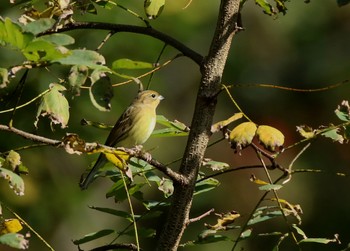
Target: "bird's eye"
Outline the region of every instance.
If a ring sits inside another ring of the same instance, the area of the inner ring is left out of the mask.
[[[152,99],[153,98],[156,98],[156,94],[151,94]]]

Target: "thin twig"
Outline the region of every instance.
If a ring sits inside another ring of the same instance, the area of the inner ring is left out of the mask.
[[[213,208],[208,211],[197,217],[189,219],[186,225],[188,225],[194,222],[200,221],[202,219],[208,216],[216,210]]]

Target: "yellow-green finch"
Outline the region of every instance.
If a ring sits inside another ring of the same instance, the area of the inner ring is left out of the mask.
[[[130,148],[144,143],[150,136],[154,129],[156,122],[156,109],[160,102],[165,98],[155,91],[149,90],[145,91],[139,92],[137,96],[128,108],[123,113],[120,117],[111,131],[105,143],[106,146],[117,147],[123,147]],[[81,189],[87,189],[88,185],[94,180],[96,174],[101,167],[105,165],[108,161],[104,154],[100,154],[96,162],[91,170],[86,177],[80,183]]]

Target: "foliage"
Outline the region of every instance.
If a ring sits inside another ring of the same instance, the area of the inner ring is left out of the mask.
[[[150,220],[154,222],[162,221],[166,212],[171,205],[174,191],[180,185],[188,186],[185,175],[169,168],[170,164],[177,163],[180,159],[164,164],[138,149],[119,149],[109,148],[96,143],[88,143],[77,133],[66,133],[71,120],[70,107],[84,98],[81,92],[88,89],[89,99],[95,111],[110,112],[115,88],[129,83],[142,85],[139,79],[148,76],[152,77],[155,72],[161,72],[166,65],[185,55],[197,63],[204,57],[174,39],[152,27],[153,23],[159,21],[167,3],[163,0],[144,0],[142,13],[137,13],[125,6],[110,0],[90,0],[86,1],[47,1],[47,8],[43,8],[42,1],[22,1],[20,6],[23,13],[18,22],[8,17],[0,19],[0,44],[8,52],[18,56],[14,66],[2,62],[0,70],[0,89],[9,90],[17,78],[21,78],[17,86],[16,102],[9,110],[2,109],[0,113],[11,114],[8,125],[1,125],[1,130],[19,135],[30,140],[64,149],[69,154],[78,154],[85,158],[87,154],[104,153],[110,162],[97,175],[114,183],[105,193],[106,198],[112,198],[116,204],[112,207],[100,206],[90,207],[94,214],[102,213],[126,223],[113,229],[107,228],[96,230],[72,241],[80,251],[87,242],[97,248],[122,248],[140,251],[143,240],[154,240],[158,230],[157,224],[149,224]],[[238,212],[233,209],[228,212],[217,213],[211,218],[212,210],[188,221],[186,227],[197,221],[205,222],[197,238],[181,243],[182,247],[194,246],[228,241],[234,250],[244,241],[249,241],[256,237],[276,237],[273,250],[280,250],[287,240],[293,242],[294,248],[302,248],[305,243],[321,244],[340,243],[338,233],[328,238],[309,238],[302,229],[302,206],[291,202],[286,195],[280,195],[296,173],[314,171],[295,168],[294,164],[316,139],[327,138],[334,143],[347,144],[350,136],[350,106],[346,99],[334,110],[338,122],[318,126],[317,130],[307,125],[296,126],[301,137],[294,144],[286,145],[284,132],[271,125],[260,125],[249,117],[232,96],[230,89],[233,85],[222,85],[219,95],[229,97],[230,103],[239,113],[225,114],[228,118],[214,123],[209,130],[212,135],[224,136],[207,147],[212,147],[225,140],[226,148],[244,157],[250,149],[255,153],[253,160],[259,164],[252,166],[234,167],[220,159],[204,158],[193,188],[193,196],[197,198],[218,189],[222,183],[218,178],[242,169],[257,168],[262,172],[251,175],[250,180],[257,192],[263,193],[251,212]],[[180,54],[173,55],[166,63],[160,64],[163,49],[155,64],[142,59],[120,58],[104,54],[102,49],[110,38],[120,31],[134,32],[153,37],[179,50]],[[13,216],[8,217],[1,214],[0,243],[18,249],[29,249],[29,234],[19,234],[22,230],[37,236],[48,249],[54,250],[25,220],[4,204],[4,208]],[[24,148],[18,151],[7,149],[0,158],[0,176],[18,196],[24,196],[26,184],[21,176],[28,174],[28,169],[21,161]],[[48,117],[39,122],[43,125],[49,124],[52,131],[47,138],[16,129],[12,124],[16,110],[35,106],[34,101],[40,101],[32,122],[37,129],[40,117]],[[144,26],[75,22],[77,13],[99,15],[100,11],[115,11],[116,6],[141,22]],[[31,96],[31,100],[21,105],[19,101],[33,69],[50,72],[55,77],[55,71],[66,71],[65,78],[54,77],[55,81],[47,82],[43,90]],[[153,136],[160,138],[188,137],[193,128],[178,120],[172,120],[163,115],[157,115],[157,123],[162,127],[153,132]],[[108,30],[108,34],[96,48],[81,48],[73,34],[67,32],[86,28]],[[287,14],[287,0],[255,0],[256,5],[267,15],[275,17],[280,13]],[[275,221],[282,221],[288,227],[261,232],[259,226]],[[286,151],[297,149],[286,169],[280,160]],[[67,134],[60,140],[49,140],[55,137],[55,124]],[[93,121],[83,120],[81,124],[102,128],[111,127]],[[100,238],[110,238],[110,244],[98,247]],[[156,199],[151,199],[149,195],[152,186],[157,188]],[[339,6],[347,5],[350,1],[337,1]],[[240,2],[242,11],[248,1],[244,0]],[[120,79],[120,83],[114,85],[112,79]],[[299,151],[298,146],[305,146]],[[107,56],[113,60],[107,61]],[[267,86],[257,84],[262,88]]]

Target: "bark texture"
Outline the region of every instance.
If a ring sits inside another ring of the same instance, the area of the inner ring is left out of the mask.
[[[177,250],[182,236],[189,219],[189,214],[192,204],[193,193],[196,179],[211,134],[210,130],[217,102],[217,96],[221,88],[221,81],[228,54],[230,50],[231,42],[234,35],[237,30],[237,22],[240,6],[240,0],[222,0],[220,7],[216,29],[209,52],[205,59],[201,65],[201,72],[202,76],[199,88],[189,137],[183,158],[180,168],[180,173],[188,178],[189,182],[185,184],[175,184],[175,189],[172,198],[172,203],[169,210],[167,220],[161,233],[157,246],[157,251],[173,250]]]

